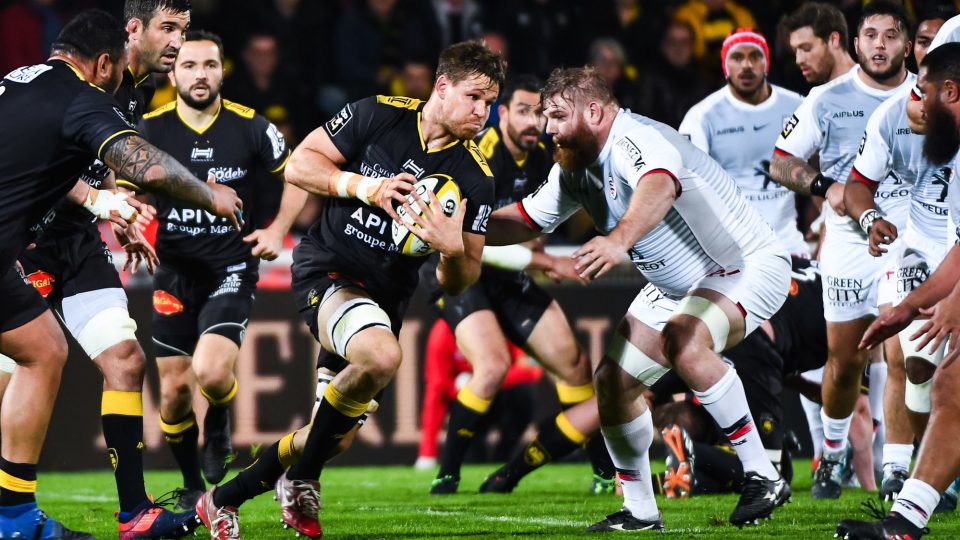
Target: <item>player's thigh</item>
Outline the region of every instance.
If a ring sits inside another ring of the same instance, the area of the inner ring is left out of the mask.
[[[879,286],[884,273],[892,259],[889,254],[882,257],[872,257],[867,251],[866,243],[850,237],[848,233],[840,232],[831,235],[828,230],[821,252],[821,271],[823,283],[824,318],[828,323],[844,323],[867,318],[875,318],[879,312]],[[900,248],[898,242],[891,250]]]
[[[505,373],[511,363],[511,358],[508,342],[493,311],[485,309],[475,311],[464,318],[457,326],[454,331],[457,347],[474,369],[475,372],[490,370]]]
[[[335,283],[328,288],[316,310],[316,336],[323,348],[342,357],[352,364],[358,361],[374,360],[379,354],[390,355],[398,355],[399,345],[397,339],[392,330],[394,324],[389,315],[367,291],[360,287]]]
[[[211,290],[199,308],[196,331],[200,334],[193,354],[194,367],[201,370],[208,366],[233,366],[237,358],[245,336],[255,296],[258,272],[255,268],[239,272],[224,273],[211,283]]]
[[[64,335],[51,310],[18,268],[9,267],[0,276],[0,297],[4,302],[4,307],[0,311],[0,352],[13,359],[17,364],[24,365],[39,362],[66,362],[67,343]]]
[[[607,401],[611,392],[619,392],[621,399],[632,400],[659,380],[669,369],[669,365],[660,348],[660,333],[676,307],[677,302],[664,296],[655,286],[648,284],[633,301],[618,326],[596,371],[595,384],[600,400]]]
[[[152,330],[155,355],[159,359],[170,357],[192,357],[199,336],[198,327],[199,310],[207,296],[208,286],[181,271],[161,266],[156,271],[154,278],[154,292],[152,298]]]
[[[695,287],[679,304],[671,323],[682,324],[684,330],[680,334],[686,339],[703,339],[705,334],[712,340],[714,351],[719,352],[735,345],[778,311],[788,295],[791,268],[789,259],[777,252],[758,252],[745,257],[740,266],[707,276],[698,282]]]

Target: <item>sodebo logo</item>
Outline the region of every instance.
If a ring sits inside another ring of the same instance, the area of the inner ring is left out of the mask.
[[[218,183],[228,182],[230,181],[237,180],[243,177],[247,174],[247,170],[237,167],[216,167],[208,169],[208,175],[213,175]]]

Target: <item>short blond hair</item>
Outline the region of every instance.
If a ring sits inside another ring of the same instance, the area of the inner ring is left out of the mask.
[[[557,68],[552,71],[544,86],[541,96],[541,101],[557,96],[571,103],[575,103],[587,101],[596,101],[604,105],[611,104],[617,104],[617,100],[607,82],[594,67],[587,66],[575,68]]]

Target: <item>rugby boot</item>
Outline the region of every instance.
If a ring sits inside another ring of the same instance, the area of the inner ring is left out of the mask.
[[[240,540],[238,511],[236,507],[229,506],[217,507],[213,501],[215,487],[201,495],[197,501],[195,507],[197,517],[209,531],[211,540]]]
[[[663,485],[663,491],[667,498],[688,498],[693,494],[695,483],[695,477],[694,473],[695,459],[692,441],[684,429],[675,423],[664,428],[661,433],[667,451],[666,464]]]
[[[622,508],[621,510],[613,514],[608,515],[605,519],[587,528],[585,532],[612,532],[616,531],[625,532],[633,532],[650,531],[663,532],[663,523],[660,515],[654,520],[642,520],[635,517],[632,514],[627,508]]]
[[[18,538],[38,540],[95,540],[94,536],[88,533],[71,530],[49,517],[34,502],[14,506],[0,507],[0,538]]]
[[[275,487],[275,498],[281,505],[281,523],[284,528],[293,528],[297,533],[302,534],[310,538],[319,538],[323,535],[318,515],[321,505],[319,490],[320,486],[319,482],[307,480],[289,480],[285,472],[278,480]]]
[[[193,509],[178,513],[168,510],[161,505],[147,500],[129,512],[118,512],[116,516],[118,520],[118,533],[120,540],[180,538],[189,534],[199,525]]]
[[[202,453],[202,472],[206,481],[211,484],[218,484],[227,474],[230,464],[235,458],[232,447],[231,438],[230,411],[229,407],[218,407],[210,406],[207,410],[204,420],[204,443]]]
[[[748,524],[758,524],[760,519],[770,518],[774,510],[790,500],[791,494],[790,486],[781,477],[774,480],[768,479],[753,471],[747,471],[745,477],[739,501],[729,519],[730,523],[739,527]]]

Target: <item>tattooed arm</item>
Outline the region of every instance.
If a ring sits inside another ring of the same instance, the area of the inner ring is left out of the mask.
[[[145,190],[199,206],[219,216],[228,218],[239,230],[239,221],[242,202],[233,190],[210,180],[205,183],[194,176],[190,171],[171,156],[156,147],[138,135],[132,135],[116,141],[107,148],[103,155],[103,161],[120,176]]]
[[[773,155],[770,165],[770,175],[774,181],[791,190],[803,195],[813,195],[824,197],[838,215],[845,215],[844,197],[844,185],[831,178],[825,177],[807,162],[797,157],[777,151]]]

